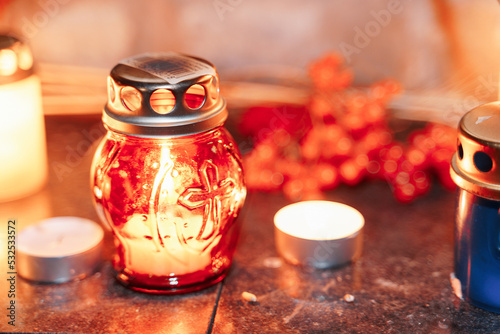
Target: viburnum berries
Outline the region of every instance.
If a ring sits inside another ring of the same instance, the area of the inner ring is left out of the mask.
[[[352,71],[343,66],[341,56],[330,54],[312,64],[309,72],[313,87],[308,105],[301,107],[288,105],[255,107],[248,109],[241,118],[240,132],[252,138],[255,147],[243,157],[248,189],[264,191],[282,191],[290,200],[321,199],[324,191],[333,189],[340,184],[355,185],[366,179],[378,179],[388,182],[396,199],[403,203],[408,203],[428,192],[431,184],[431,174],[436,175],[439,181],[448,189],[454,189],[455,185],[449,175],[449,162],[455,150],[456,138],[455,130],[447,126],[429,123],[425,128],[417,130],[410,134],[406,143],[397,142],[389,125],[387,106],[392,97],[401,91],[400,85],[391,79],[378,82],[365,89],[352,89]]]

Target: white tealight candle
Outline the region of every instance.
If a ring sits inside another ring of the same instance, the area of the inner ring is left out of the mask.
[[[277,249],[281,256],[291,263],[309,265],[319,268],[325,268],[339,266],[360,257],[362,242],[362,229],[364,225],[364,219],[360,212],[353,208],[344,204],[326,201],[305,201],[286,206],[277,212],[274,218],[275,226],[275,240]]]
[[[83,278],[96,270],[101,260],[102,246],[104,233],[101,227],[91,220],[75,217],[57,217],[41,221],[22,230],[18,235],[17,261],[18,273],[24,278],[35,281],[57,283],[62,283],[77,278]]]

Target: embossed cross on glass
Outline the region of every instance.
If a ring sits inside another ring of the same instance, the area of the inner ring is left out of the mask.
[[[113,231],[116,248],[113,264],[118,280],[132,289],[155,293],[180,293],[194,291],[216,283],[224,278],[231,264],[238,233],[237,217],[246,196],[239,151],[231,136],[223,126],[227,116],[225,101],[219,94],[218,77],[214,66],[202,59],[171,53],[141,55],[124,60],[113,68],[108,79],[108,100],[103,113],[103,122],[108,131],[97,150],[92,167],[91,184],[98,213]]]

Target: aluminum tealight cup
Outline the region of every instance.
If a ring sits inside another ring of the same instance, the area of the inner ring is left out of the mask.
[[[304,201],[285,206],[276,213],[274,218],[275,230],[275,242],[278,253],[288,262],[297,265],[311,266],[319,269],[323,269],[341,266],[355,260],[360,257],[362,249],[362,232],[364,225],[364,218],[359,211],[347,205],[329,201]]]

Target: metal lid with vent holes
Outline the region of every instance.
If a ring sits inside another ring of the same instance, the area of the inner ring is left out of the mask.
[[[500,102],[494,102],[483,105],[471,110],[463,116],[459,124],[458,133],[457,151],[452,158],[450,173],[455,183],[460,187],[479,196],[500,201]]]
[[[33,59],[31,51],[27,44],[24,43],[15,37],[10,35],[0,35],[0,84],[8,84],[25,78],[33,74]]]
[[[123,60],[113,68],[108,79],[108,100],[103,113],[103,122],[108,129],[121,133],[141,137],[170,137],[183,136],[207,131],[223,124],[228,114],[224,100],[219,94],[218,75],[214,66],[210,63],[202,59],[171,52],[165,53],[152,53],[135,56]]]

